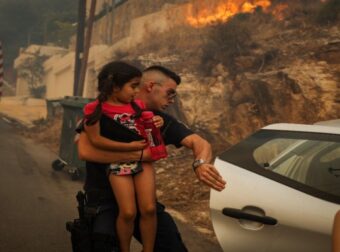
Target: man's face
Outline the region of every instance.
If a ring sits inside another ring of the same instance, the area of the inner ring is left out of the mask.
[[[152,90],[151,91],[149,95],[149,99],[151,108],[150,109],[160,110],[164,110],[171,104],[175,101],[177,85],[175,81],[169,78],[167,78],[162,81],[162,83],[153,82]]]

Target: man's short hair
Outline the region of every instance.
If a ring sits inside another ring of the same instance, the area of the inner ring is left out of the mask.
[[[161,72],[161,73],[175,81],[178,86],[181,82],[181,79],[179,75],[178,75],[174,72],[169,69],[159,65],[154,65],[144,69],[144,71],[142,72],[157,71]]]

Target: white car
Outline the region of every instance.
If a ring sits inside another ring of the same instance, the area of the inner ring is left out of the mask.
[[[329,126],[319,125],[285,124],[273,124],[262,129],[234,146],[216,158],[215,165],[218,170],[227,181],[227,186],[221,193],[211,189],[210,203],[211,215],[214,229],[219,242],[224,251],[236,252],[241,251],[247,252],[251,251],[314,252],[324,252],[331,251],[331,238],[333,221],[335,214],[340,208],[340,127],[333,124]]]

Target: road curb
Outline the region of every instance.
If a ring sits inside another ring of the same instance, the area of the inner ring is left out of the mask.
[[[0,113],[0,116],[6,123],[15,125],[15,126],[25,129],[29,129],[34,127],[35,126],[31,123],[29,124],[21,120],[7,115],[8,114]]]

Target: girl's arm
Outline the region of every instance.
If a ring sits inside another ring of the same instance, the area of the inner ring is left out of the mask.
[[[86,125],[85,123],[85,131],[88,137],[90,142],[94,147],[105,150],[116,151],[131,151],[140,150],[144,149],[147,145],[147,143],[145,140],[129,142],[129,143],[115,141],[104,137],[100,135],[100,127],[99,122],[94,123],[96,124],[90,125]]]
[[[134,151],[126,152],[110,151],[99,149],[93,146],[89,140],[88,136],[85,132],[81,132],[79,136],[79,140],[77,142],[79,159],[92,162],[103,163],[127,162],[130,161],[138,161],[142,158],[143,161],[152,161],[150,151],[149,149],[144,149],[144,151]]]

